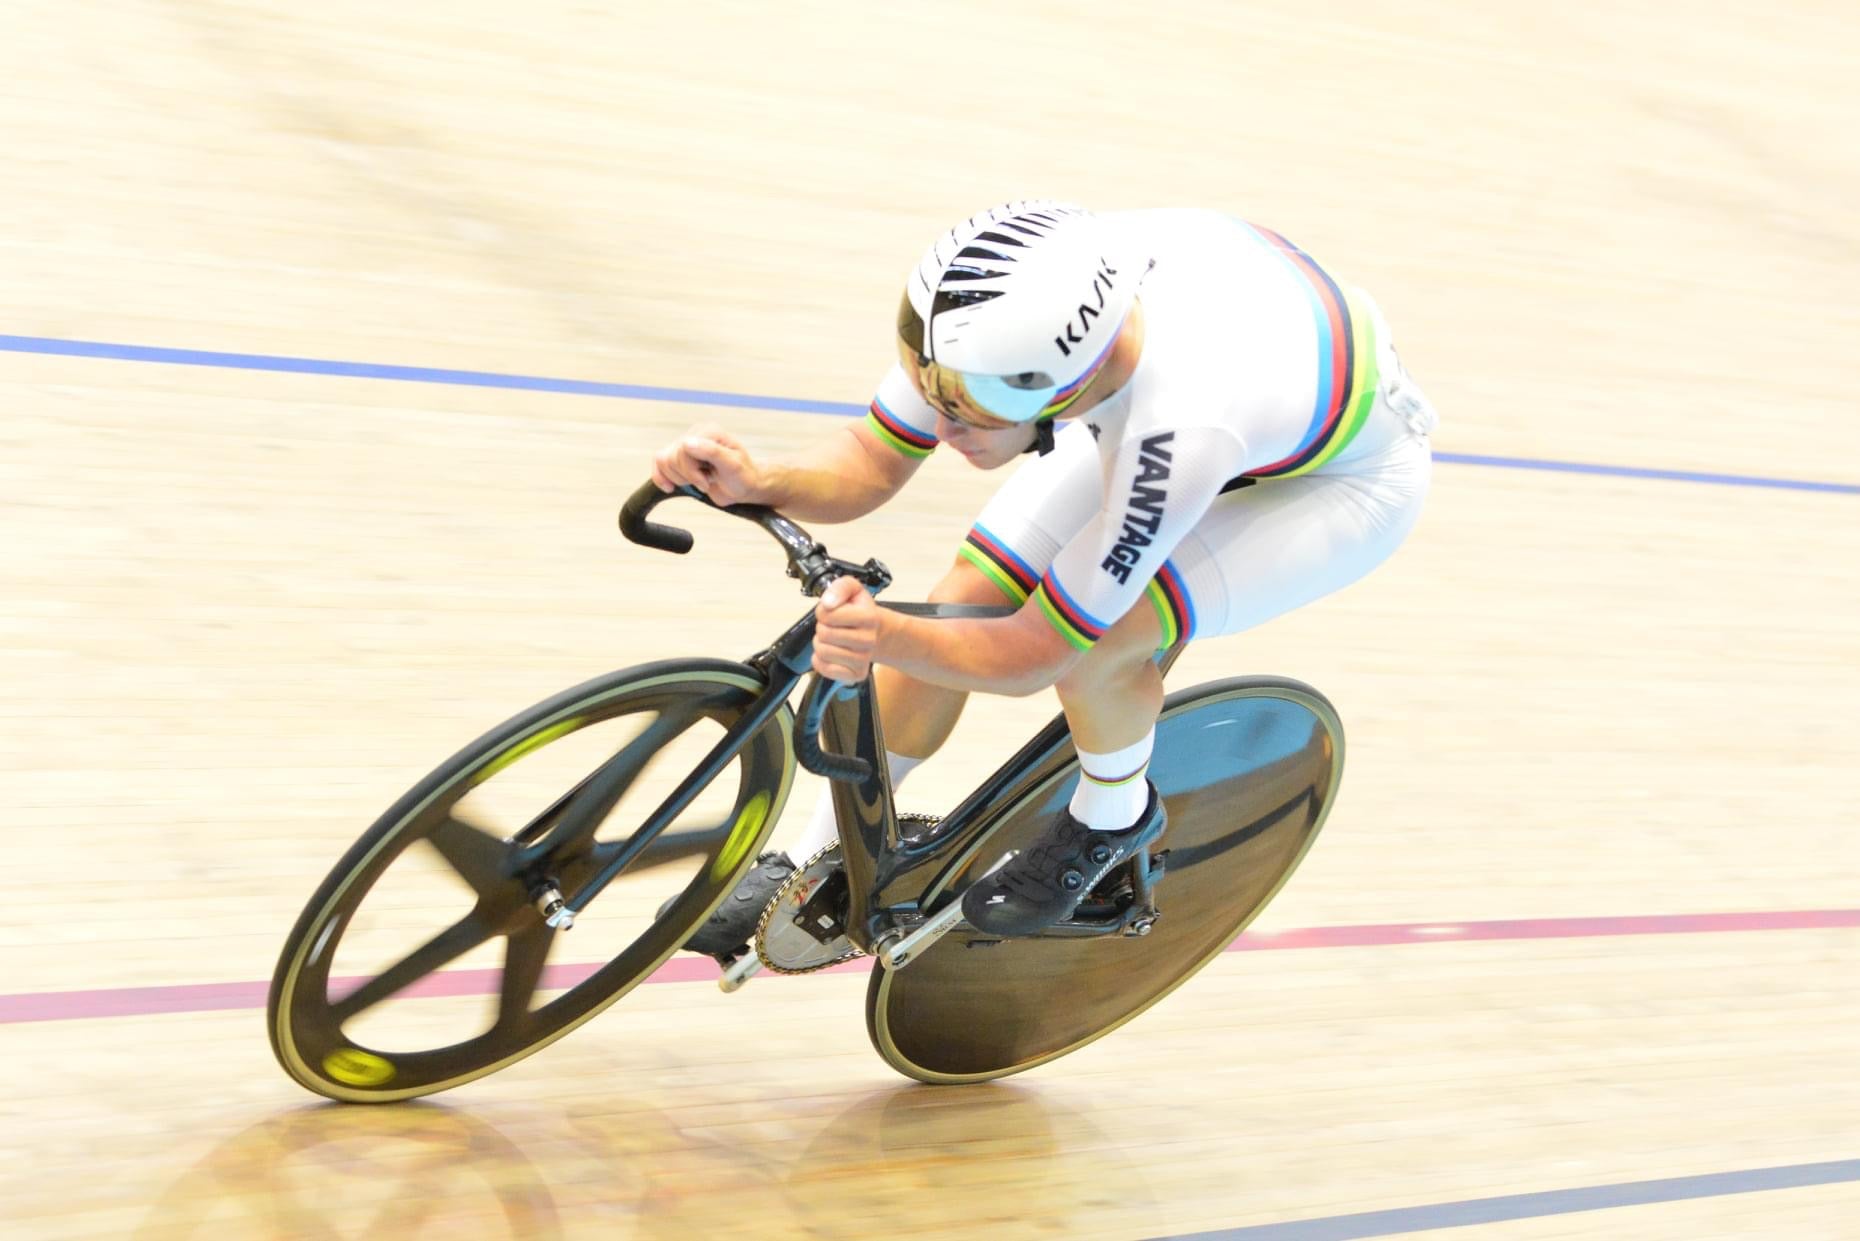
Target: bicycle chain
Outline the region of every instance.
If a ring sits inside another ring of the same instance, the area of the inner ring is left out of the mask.
[[[765,954],[764,946],[767,928],[792,886],[801,881],[814,865],[840,846],[837,841],[821,850],[795,869],[792,875],[779,886],[759,918],[752,945],[763,966],[776,973],[798,975],[816,972],[845,962],[863,954],[854,946],[843,954],[810,966],[794,968],[777,965]],[[939,816],[924,814],[906,813],[896,817],[901,829],[908,826],[929,829],[940,821]]]

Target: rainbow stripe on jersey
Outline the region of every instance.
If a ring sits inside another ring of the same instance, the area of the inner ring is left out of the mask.
[[[1166,561],[1146,588],[1145,594],[1157,613],[1161,634],[1157,649],[1164,649],[1189,640],[1194,636],[1196,621],[1192,600],[1178,571],[1172,562]]]
[[[1312,421],[1297,451],[1278,462],[1247,472],[1246,478],[1282,478],[1316,471],[1339,455],[1362,429],[1374,402],[1379,380],[1372,316],[1355,291],[1345,291],[1299,247],[1270,229],[1242,222],[1262,243],[1274,248],[1308,288],[1319,345],[1319,380]]]
[[[1112,623],[1093,616],[1073,599],[1050,571],[1039,582],[1033,597],[1048,620],[1066,641],[1079,651],[1088,651],[1111,627]]]
[[[866,423],[881,439],[906,456],[915,459],[924,459],[939,443],[935,436],[912,428],[887,408],[880,399],[875,398],[868,409]]]
[[[1037,601],[1043,612],[1068,643],[1081,650],[1089,648],[1108,628],[1078,606],[1048,573],[1046,580],[992,532],[978,525],[971,529],[959,554],[999,588],[1010,601],[1019,606],[1040,591]],[[1160,635],[1158,650],[1192,639],[1197,623],[1192,600],[1176,566],[1167,560],[1143,592],[1158,616]]]
[[[1004,542],[978,524],[969,533],[958,553],[992,582],[1017,606],[1025,603],[1039,583],[1039,575]]]

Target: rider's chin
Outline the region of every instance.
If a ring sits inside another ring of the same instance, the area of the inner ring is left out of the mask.
[[[995,469],[1013,459],[1017,452],[1005,449],[997,441],[998,437],[976,438],[952,445],[972,465],[985,470]]]

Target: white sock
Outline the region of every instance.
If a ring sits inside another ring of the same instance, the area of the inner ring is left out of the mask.
[[[1155,733],[1154,727],[1133,745],[1108,754],[1094,754],[1081,749],[1077,752],[1083,774],[1069,807],[1072,816],[1095,831],[1119,831],[1135,826],[1148,804],[1147,768],[1153,749]]]
[[[830,784],[822,792],[811,817],[802,835],[786,849],[790,858],[798,867],[838,840],[838,827],[832,799],[832,789]],[[891,783],[894,794],[909,774],[926,759],[902,755],[887,750],[886,756]]]

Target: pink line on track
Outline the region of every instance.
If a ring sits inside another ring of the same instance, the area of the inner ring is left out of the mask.
[[[1860,928],[1860,909],[1531,919],[1322,927],[1246,933],[1227,952],[1356,947],[1384,947],[1427,943],[1580,938],[1847,928]],[[0,995],[0,1024],[263,1008],[269,984],[255,981],[27,993]],[[490,994],[495,991],[500,970],[458,970],[431,975],[408,989],[405,994],[430,997]],[[719,973],[714,963],[690,955],[668,961],[646,981],[654,983],[714,982]],[[567,989],[595,973],[599,964],[552,965],[545,972],[542,989]],[[861,958],[822,973],[864,973],[873,968],[869,959]],[[360,979],[337,980],[352,985]]]

